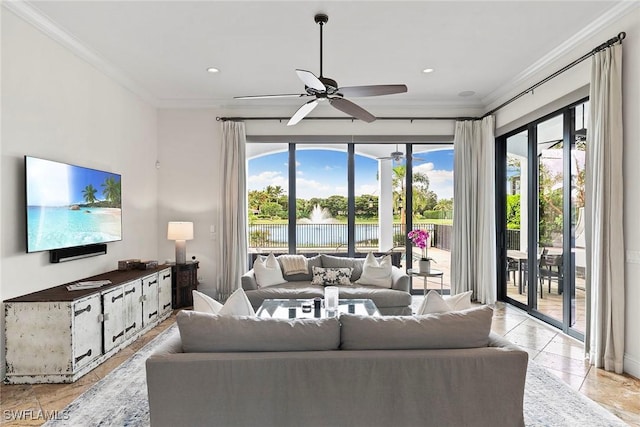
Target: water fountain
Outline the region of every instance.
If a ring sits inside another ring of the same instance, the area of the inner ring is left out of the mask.
[[[325,224],[338,223],[338,221],[332,217],[330,213],[327,208],[321,208],[317,203],[313,208],[310,214],[309,218],[303,218],[299,219],[298,223],[311,224]]]

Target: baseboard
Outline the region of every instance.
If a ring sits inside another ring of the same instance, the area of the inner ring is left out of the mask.
[[[634,358],[627,354],[625,354],[623,360],[624,372],[629,374],[635,377],[640,379],[640,361]]]

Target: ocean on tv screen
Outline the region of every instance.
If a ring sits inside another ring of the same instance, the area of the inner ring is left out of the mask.
[[[40,251],[121,240],[121,210],[117,208],[87,208],[73,209],[69,207],[28,207],[28,247],[30,252]]]

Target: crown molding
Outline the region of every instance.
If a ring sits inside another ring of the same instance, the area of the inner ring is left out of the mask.
[[[484,97],[482,101],[487,110],[499,101],[517,91],[521,85],[528,82],[540,72],[568,54],[583,43],[604,29],[640,6],[640,2],[633,0],[623,0],[603,14],[590,24],[582,29],[556,48],[551,51],[498,89]]]
[[[152,106],[157,107],[158,103],[158,99],[121,70],[112,64],[95,51],[91,49],[81,42],[71,34],[63,29],[41,11],[27,1],[23,0],[5,0],[0,2],[4,8],[10,11],[27,22],[86,62],[130,91]]]

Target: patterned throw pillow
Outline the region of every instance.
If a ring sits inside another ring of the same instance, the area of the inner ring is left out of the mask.
[[[316,285],[330,286],[333,285],[351,285],[351,274],[353,269],[345,267],[339,268],[325,268],[313,266],[313,278],[311,284]]]

